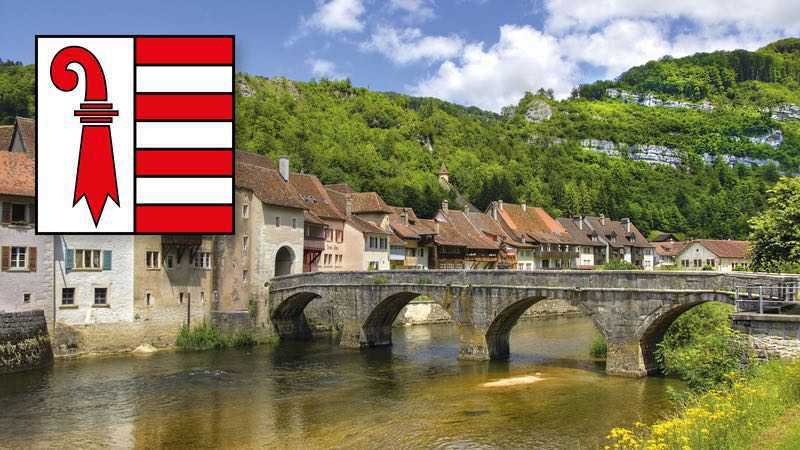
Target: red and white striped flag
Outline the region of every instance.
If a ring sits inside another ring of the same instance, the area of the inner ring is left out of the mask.
[[[233,232],[234,36],[179,36],[45,37],[37,37],[37,198],[38,206],[37,233],[229,234]]]

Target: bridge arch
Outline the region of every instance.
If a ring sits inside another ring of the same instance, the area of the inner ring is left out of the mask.
[[[512,330],[526,311],[541,301],[549,299],[552,300],[561,300],[577,307],[579,310],[592,319],[596,330],[605,336],[605,331],[601,325],[596,321],[592,311],[587,308],[581,303],[576,303],[570,299],[567,295],[537,295],[526,297],[511,303],[501,310],[496,315],[489,325],[486,332],[486,342],[488,350],[488,356],[490,360],[507,360],[510,356],[510,335]]]
[[[305,340],[310,339],[312,335],[312,331],[307,321],[304,311],[307,305],[312,301],[322,296],[315,292],[299,292],[290,296],[276,305],[271,314],[271,320],[276,331],[281,339],[286,339]]]
[[[363,333],[362,346],[368,347],[390,345],[392,344],[392,327],[400,312],[413,300],[423,295],[422,292],[410,290],[403,290],[390,294],[377,303],[372,309],[362,324],[361,327]],[[438,296],[432,295],[431,299],[440,306],[452,317],[451,312],[445,304],[438,300]]]

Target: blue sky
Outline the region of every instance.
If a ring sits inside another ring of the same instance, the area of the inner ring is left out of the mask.
[[[496,111],[505,105],[515,103],[528,89],[550,88],[563,98],[577,83],[616,76],[627,67],[668,54],[680,56],[700,51],[740,48],[755,49],[777,38],[800,34],[800,9],[783,0],[706,0],[702,2],[675,0],[661,3],[643,0],[328,0],[246,2],[197,0],[192,2],[139,0],[135,2],[61,1],[14,2],[0,0],[0,58],[33,63],[34,34],[236,34],[238,70],[266,76],[283,76],[296,80],[349,77],[355,85],[418,95],[428,95]]]

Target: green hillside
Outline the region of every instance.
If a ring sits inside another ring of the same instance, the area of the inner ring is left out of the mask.
[[[740,238],[748,234],[747,220],[765,207],[765,192],[784,172],[797,173],[800,162],[800,120],[773,117],[773,109],[785,104],[800,105],[798,40],[783,40],[756,52],[718,52],[677,59],[666,58],[633,68],[614,81],[602,81],[578,87],[571,98],[559,102],[544,92],[530,93],[500,115],[439,100],[371,91],[353,86],[347,81],[302,82],[240,74],[237,101],[237,147],[274,156],[289,155],[294,169],[316,174],[326,183],[347,182],[357,189],[379,191],[389,203],[414,207],[423,216],[431,216],[447,193],[438,183],[436,172],[444,161],[449,169],[451,181],[466,198],[480,208],[497,199],[541,205],[556,215],[597,214],[631,218],[644,230],[669,230],[697,237]],[[0,119],[7,123],[15,114],[28,115],[32,112],[33,67],[0,66]],[[675,167],[634,161],[624,146],[619,158],[584,149],[586,138],[614,144],[660,145],[679,157]],[[714,108],[647,106],[610,97],[607,89],[695,105],[707,100]],[[749,157],[775,161],[763,166],[729,166],[722,157]],[[772,134],[781,132],[780,146],[757,142],[758,137]]]

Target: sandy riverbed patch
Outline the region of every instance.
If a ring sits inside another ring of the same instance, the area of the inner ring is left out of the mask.
[[[521,376],[512,377],[494,381],[483,383],[479,386],[482,387],[494,388],[497,387],[506,387],[531,384],[545,380],[542,377],[533,375],[525,375]]]

